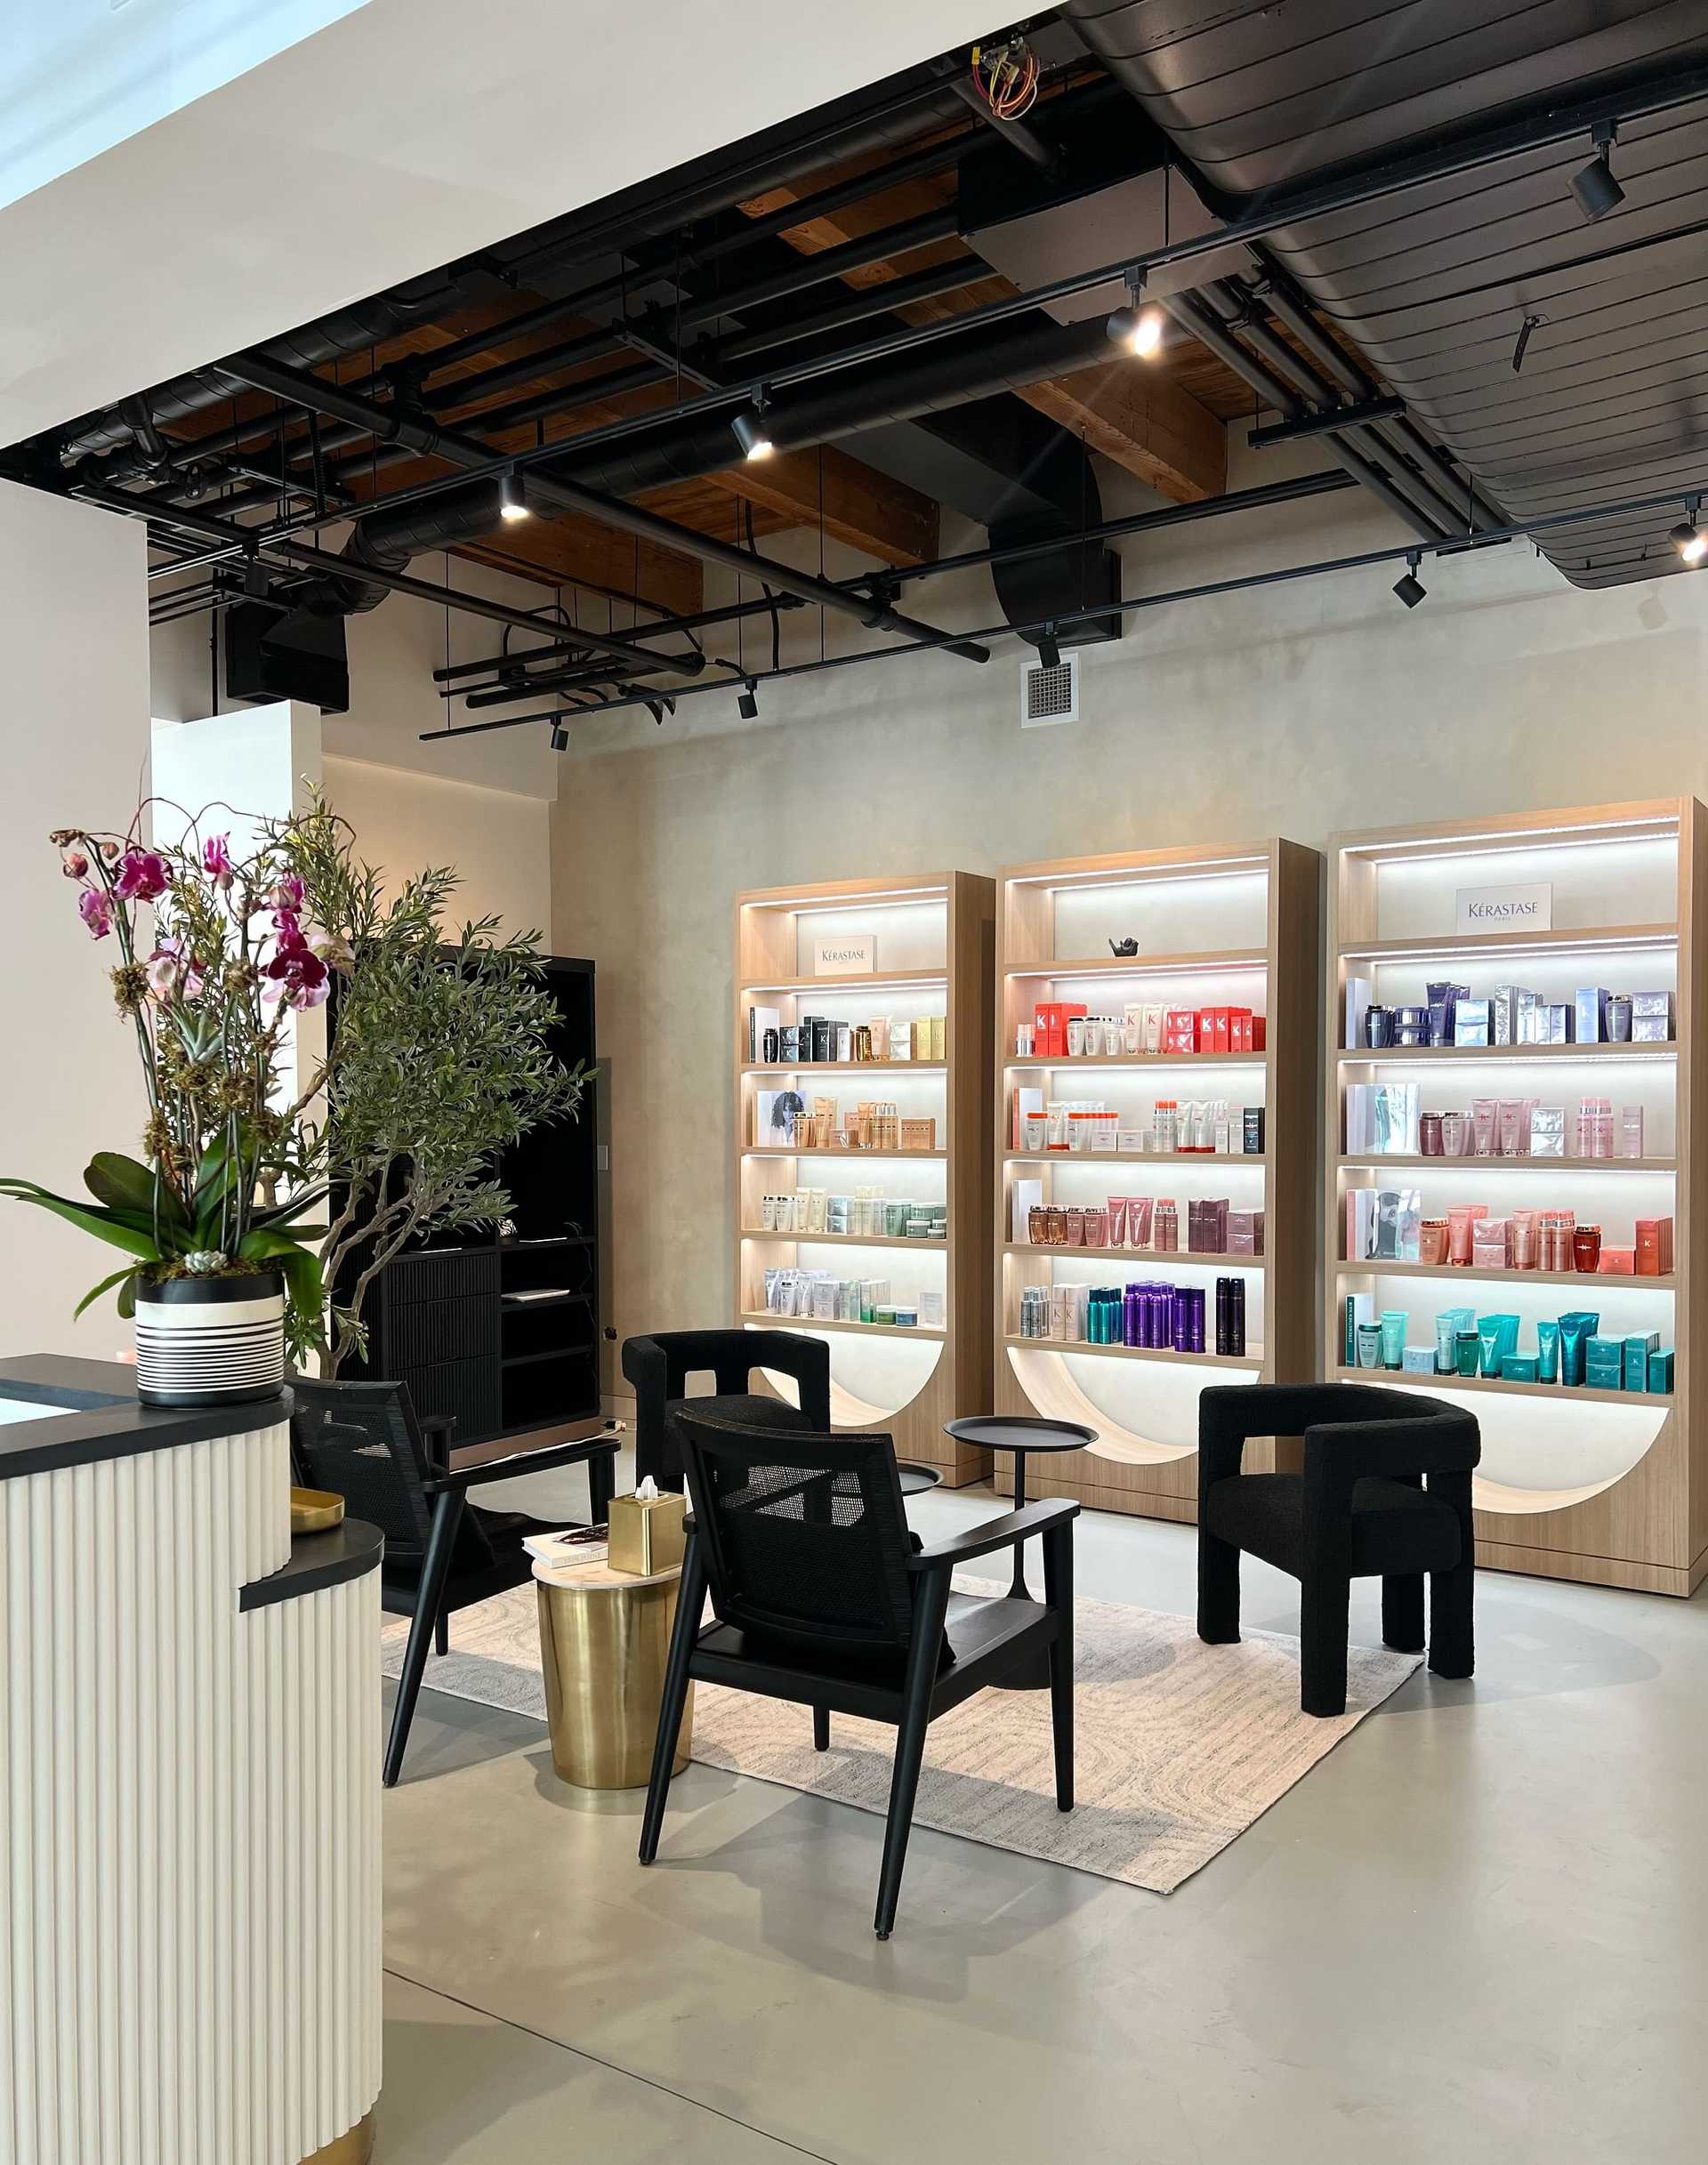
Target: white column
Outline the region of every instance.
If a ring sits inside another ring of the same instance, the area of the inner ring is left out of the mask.
[[[0,791],[0,922],[4,923],[7,1058],[0,1066],[0,1172],[30,1179],[60,1193],[82,1195],[82,1171],[95,1148],[135,1151],[146,1114],[140,1073],[128,1026],[115,1010],[104,973],[116,943],[93,947],[47,837],[59,826],[125,827],[148,783],[149,678],[145,540],[141,524],[8,482],[0,482],[0,576],[7,681],[5,784]],[[45,1350],[109,1358],[128,1334],[107,1300],[74,1325],[77,1300],[116,1265],[115,1252],[48,1214],[8,1201],[0,1207],[0,1355]]]

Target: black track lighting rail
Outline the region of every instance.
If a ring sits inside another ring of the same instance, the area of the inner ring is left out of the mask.
[[[931,640],[826,657],[763,672],[754,680],[760,685],[874,664],[906,654],[939,650],[955,638],[971,637],[982,641],[1059,632],[1076,624],[1110,616],[1135,614],[1156,608],[1397,563],[1410,570],[1427,555],[1448,555],[1678,503],[1680,492],[1674,490],[1478,532],[1475,535],[1422,540],[1154,593],[1141,594],[1024,623],[991,624],[969,634],[940,633]],[[655,701],[642,695],[623,696],[580,706],[550,708],[538,712],[420,732],[419,741],[430,744],[472,735],[615,712]],[[725,680],[679,688],[673,700],[731,688]],[[1686,493],[1708,498],[1708,479]]]

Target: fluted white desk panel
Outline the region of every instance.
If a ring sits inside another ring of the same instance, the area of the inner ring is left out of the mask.
[[[0,2027],[0,2165],[296,2165],[362,2119],[380,2089],[378,1541],[330,1583],[291,1552],[287,1428],[275,1400],[264,1427],[1,1477],[0,1944],[6,2012]]]

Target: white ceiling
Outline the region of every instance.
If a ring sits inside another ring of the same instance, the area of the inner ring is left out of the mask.
[[[0,446],[64,421],[608,194],[992,29],[988,0],[860,0],[857,8],[784,0],[367,0],[367,4],[0,210]]]

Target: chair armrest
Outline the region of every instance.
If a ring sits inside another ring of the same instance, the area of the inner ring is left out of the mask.
[[[614,1437],[601,1436],[563,1444],[538,1451],[514,1453],[489,1462],[446,1472],[423,1484],[423,1493],[434,1494],[496,1483],[584,1462],[596,1456],[615,1456],[619,1447]]]
[[[1446,1419],[1436,1416],[1410,1421],[1325,1422],[1308,1429],[1303,1437],[1306,1479],[1344,1484],[1366,1476],[1391,1477],[1470,1472],[1480,1462],[1480,1437],[1477,1422],[1468,1416]]]
[[[952,1539],[939,1542],[912,1556],[907,1563],[911,1573],[946,1570],[1066,1525],[1080,1514],[1080,1503],[1065,1498],[1032,1502],[1020,1509],[985,1522]]]
[[[443,1414],[425,1414],[418,1417],[418,1423],[430,1463],[439,1472],[448,1470],[456,1416]]]
[[[826,1341],[804,1333],[766,1330],[746,1333],[748,1381],[756,1369],[772,1369],[791,1377],[798,1386],[800,1409],[816,1433],[828,1432],[831,1427],[829,1391],[830,1356]]]

